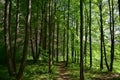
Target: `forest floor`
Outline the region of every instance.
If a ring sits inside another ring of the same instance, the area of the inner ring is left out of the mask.
[[[120,74],[118,73],[97,73],[96,72],[95,77],[92,78],[92,80],[120,80]]]
[[[60,76],[56,79],[59,80],[70,80],[70,77],[66,67],[65,66],[65,62],[62,62],[62,61],[58,63],[57,66],[58,71],[59,75]]]
[[[86,72],[85,70],[85,77],[86,75],[85,80],[120,80],[120,73],[110,72],[104,72],[91,70],[87,70]],[[78,75],[79,71],[78,69],[74,69],[72,70],[71,68],[71,70],[66,67],[65,66],[65,62],[62,61],[56,64],[58,65],[56,66],[58,71],[58,77],[54,80],[79,80],[79,77],[76,76],[80,76]]]
[[[43,61],[38,61],[37,63],[33,63],[33,61],[29,60],[31,61],[27,61],[27,64],[25,69],[23,79],[21,80],[80,80],[79,77],[80,79],[79,74],[79,65],[74,63],[69,63],[69,64],[66,68],[65,65],[66,62],[61,61],[57,63],[54,63],[53,68],[53,72],[52,74],[48,73],[48,63],[46,62],[43,63]],[[89,68],[85,69],[84,76],[85,74],[85,80],[120,80],[120,74],[119,70],[118,72],[115,71],[111,72],[103,71],[105,70],[100,71],[100,70],[95,68],[94,66],[91,70]],[[0,65],[0,80],[14,80],[14,78],[9,76],[8,73],[7,66],[3,65]]]

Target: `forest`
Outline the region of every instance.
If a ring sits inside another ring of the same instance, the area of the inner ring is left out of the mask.
[[[120,0],[0,0],[0,80],[120,80],[120,22]]]

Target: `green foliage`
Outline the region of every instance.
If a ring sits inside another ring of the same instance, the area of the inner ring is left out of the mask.
[[[27,61],[27,65],[25,70],[23,80],[53,80],[54,77],[56,72],[56,68],[54,65],[52,69],[53,70],[52,74],[49,74],[48,69],[49,71],[48,67],[48,63],[47,63],[43,61],[38,61],[37,63],[33,63],[33,61],[29,60],[31,61]]]
[[[86,59],[86,63],[84,62],[86,80],[91,79],[102,73],[107,71],[104,61],[104,67],[103,71],[99,71],[100,61],[100,16],[99,18],[100,14],[99,8],[100,0],[91,0],[92,2],[92,35],[92,50],[93,56],[92,54],[93,61],[93,65],[92,70],[88,70],[89,68],[90,63],[89,54],[90,56],[89,49],[89,34],[88,36],[87,47],[86,52],[87,50]],[[58,73],[56,67],[56,65],[53,65],[53,74],[49,74],[48,71],[49,71],[48,66],[49,56],[49,52],[48,50],[44,50],[41,46],[39,46],[40,52],[40,58],[38,62],[36,63],[33,62],[32,59],[30,47],[29,48],[29,53],[27,60],[31,60],[29,61],[31,62],[27,61],[27,65],[24,74],[23,80],[52,80],[56,75],[55,73],[59,74]],[[60,53],[59,60],[61,61],[63,60],[63,56],[62,52],[63,48],[63,39],[64,29],[66,30],[65,37],[65,56],[66,54],[66,35],[68,28],[67,30],[68,8],[68,0],[55,0],[56,2],[56,10],[55,15],[53,20],[55,21],[54,46],[54,50],[56,51],[56,47],[57,31],[56,33],[57,22],[59,22],[59,27],[60,25],[59,32],[59,47],[58,45],[59,51],[59,55]],[[71,54],[72,44],[71,38],[72,40],[72,34],[74,34],[74,53],[76,52],[77,57],[77,61],[80,56],[80,17],[79,0],[70,0],[70,9],[69,26],[70,26],[69,30],[70,34],[69,35],[70,39],[69,44],[69,59],[70,63],[72,58]],[[49,7],[48,0],[32,0],[32,12],[31,27],[33,32],[32,33],[33,43],[34,41],[35,42],[35,32],[34,30],[37,25],[38,29],[39,38],[41,38],[40,32],[41,33],[42,14],[44,11],[42,12],[43,5],[42,2],[45,3],[46,1],[46,8],[47,14],[46,19],[47,19],[46,23],[45,23],[48,31],[46,32],[47,34],[47,40],[46,45],[48,49],[49,39],[49,27]],[[8,80],[12,79],[12,78],[8,76],[7,67],[5,66],[6,64],[6,56],[5,50],[4,35],[4,27],[3,29],[4,23],[4,17],[3,19],[4,11],[4,0],[0,1],[0,80]],[[21,0],[20,3],[20,32],[18,36],[19,37],[17,53],[16,57],[17,61],[18,65],[20,60],[21,62],[22,53],[23,55],[24,36],[25,32],[24,31],[26,22],[27,10],[27,0]],[[110,33],[110,21],[108,2],[107,0],[102,0],[103,2],[102,10],[103,22],[103,26],[105,42],[106,51],[107,55],[108,63],[110,63],[110,52],[111,50],[110,45],[111,47],[110,38],[111,40]],[[118,64],[120,63],[120,50],[119,52],[120,46],[120,22],[119,22],[117,1],[115,0],[114,3],[114,7],[115,27],[115,49],[114,68],[114,72],[120,72],[120,69]],[[10,32],[12,52],[13,52],[14,48],[15,31],[16,23],[16,0],[12,0],[12,5],[11,16],[12,14],[11,21],[11,32]],[[68,67],[68,72],[70,73],[71,79],[75,80],[79,80],[79,61],[76,62],[78,62],[77,64],[71,63]],[[84,29],[85,31],[85,26],[87,26],[89,30],[89,0],[84,0],[84,7],[83,11],[84,15]],[[76,29],[77,25],[76,22],[78,19],[78,33],[77,35]],[[84,38],[85,36],[85,32],[83,36]],[[32,45],[35,47],[35,43]],[[4,66],[1,66],[3,64],[5,64]],[[7,77],[2,77],[5,75]],[[55,58],[52,60],[55,61]],[[84,40],[83,45],[85,41],[86,40]]]

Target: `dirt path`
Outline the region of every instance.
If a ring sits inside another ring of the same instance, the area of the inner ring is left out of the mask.
[[[57,66],[59,74],[59,76],[57,80],[70,80],[70,78],[66,68],[65,67],[65,62],[59,62]]]

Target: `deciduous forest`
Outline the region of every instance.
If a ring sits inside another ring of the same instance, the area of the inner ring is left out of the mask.
[[[120,80],[120,22],[120,0],[0,0],[0,80]]]

